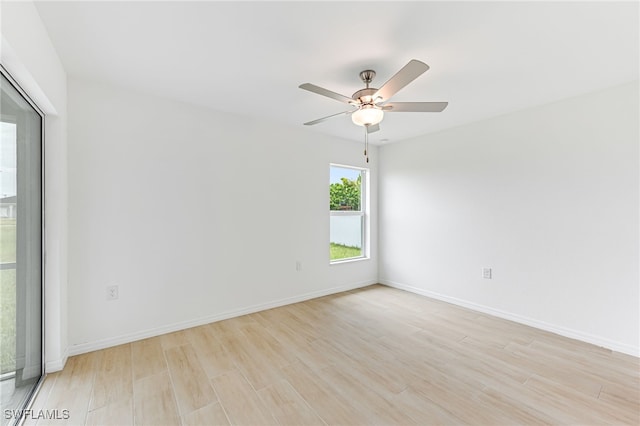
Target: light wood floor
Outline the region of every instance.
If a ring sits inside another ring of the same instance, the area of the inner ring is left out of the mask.
[[[64,370],[48,376],[32,409],[70,409],[69,421],[40,421],[36,424],[112,425],[317,424],[392,424],[396,425],[459,424],[496,425],[529,424],[578,424],[582,425],[639,424],[640,373],[639,359],[380,285],[361,289],[215,323],[70,358]]]

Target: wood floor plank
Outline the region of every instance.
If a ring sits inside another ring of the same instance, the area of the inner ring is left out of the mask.
[[[241,331],[256,351],[267,356],[271,362],[280,367],[282,367],[297,361],[296,357],[276,340],[272,335],[268,333],[267,329],[261,325],[257,324],[250,324],[242,327]]]
[[[424,381],[420,383],[414,383],[409,388],[424,398],[428,399],[451,413],[462,420],[465,424],[480,424],[484,425],[507,424],[514,421],[508,415],[497,410],[493,406],[491,410],[484,409],[483,404],[480,402],[475,397],[481,390],[468,387],[465,383],[452,379],[444,381]]]
[[[512,400],[514,406],[519,407],[523,410],[543,419],[548,416],[552,421],[540,420],[542,424],[546,423],[570,425],[584,424],[589,425],[593,424],[593,419],[588,421],[584,420],[590,417],[584,413],[576,413],[562,402],[549,397],[545,392],[541,392],[530,388],[523,384],[512,381],[502,380],[501,381],[495,380],[496,384],[492,384],[484,388],[482,392],[489,395],[493,398],[500,399]]]
[[[274,425],[278,423],[265,407],[256,393],[249,383],[241,373],[237,371],[233,371],[216,377],[211,380],[218,396],[231,424],[238,425]]]
[[[539,354],[551,356],[560,361],[569,365],[571,370],[578,370],[582,373],[603,381],[610,382],[615,382],[632,387],[636,387],[640,386],[640,362],[630,363],[620,360],[613,356],[615,354],[592,350],[585,350],[582,345],[572,347],[565,344],[553,344],[549,342],[535,339],[527,348],[519,348],[528,355],[539,356]],[[612,359],[617,361],[612,363]]]
[[[288,349],[293,349],[305,347],[317,340],[317,338],[296,327],[295,325],[290,325],[280,322],[271,325],[267,328],[267,332],[277,340],[280,344]]]
[[[269,354],[258,352],[250,343],[239,327],[234,329],[227,329],[217,333],[216,336],[222,343],[227,351],[233,358],[235,364],[250,383],[254,389],[260,389],[279,380],[280,373],[278,367],[269,356]]]
[[[189,343],[188,334],[187,330],[181,330],[175,332],[169,333],[159,336],[162,348],[165,350],[184,345]]]
[[[160,337],[155,337],[131,343],[132,359],[132,365],[135,380],[154,375],[167,370],[167,366]]]
[[[180,415],[184,415],[217,401],[217,398],[191,344],[187,344],[181,346],[175,347],[165,350],[165,354],[169,368],[172,383]]]
[[[602,400],[610,402],[613,405],[622,407],[627,410],[634,413],[640,413],[640,391],[636,388],[618,383],[606,383],[603,387],[601,392],[598,398]]]
[[[304,332],[298,333],[292,328],[285,324],[279,324],[267,331],[298,360],[303,362],[310,367],[318,367],[325,366],[331,362],[326,353],[318,350],[314,345],[318,340],[305,336]]]
[[[597,399],[602,389],[602,379],[596,377],[589,372],[581,372],[581,374],[575,374],[576,370],[580,368],[577,363],[568,361],[561,357],[555,357],[548,352],[544,353],[537,349],[512,343],[505,347],[505,350],[510,352],[515,356],[529,360],[532,370],[536,374],[566,386],[571,386],[574,390]],[[538,361],[544,359],[544,362]]]
[[[221,426],[230,424],[228,419],[220,403],[215,402],[183,416],[182,421],[182,426]]]
[[[613,365],[618,365],[623,366],[630,369],[634,371],[634,376],[640,376],[640,358],[624,353],[611,351],[610,354],[611,358],[615,359],[617,363]]]
[[[338,395],[337,389],[335,389],[322,378],[320,374],[308,368],[301,363],[296,363],[283,368],[283,372],[286,379],[314,410],[326,424],[364,424],[369,417]]]
[[[161,425],[176,425],[180,424],[180,419],[173,392],[172,385],[168,371],[166,371],[134,381],[134,419],[136,426],[146,425],[150,426]]]
[[[588,417],[584,421],[589,421],[598,422],[604,424],[614,424],[618,423],[629,424],[638,424],[638,413],[629,411],[623,406],[619,405],[615,406],[606,401],[591,398],[580,393],[569,387],[560,385],[557,383],[539,376],[535,375],[529,379],[525,385],[544,393],[554,400],[574,408],[577,412],[588,413]]]
[[[295,390],[286,380],[282,380],[274,384],[266,387],[257,392],[264,404],[272,414],[279,424],[284,425],[326,425],[314,411],[313,411],[309,405]]]
[[[316,340],[309,345],[310,354],[300,352],[300,359],[308,366],[314,369],[319,369],[329,365],[341,362],[344,360],[347,355],[323,338]]]
[[[490,388],[485,388],[482,392],[476,395],[474,399],[480,402],[482,407],[492,407],[505,413],[514,424],[531,425],[550,425],[557,424],[558,421],[546,413],[512,398],[508,395],[494,390]]]
[[[131,361],[132,357],[130,344],[127,344],[105,349],[97,368],[90,406],[89,410],[94,410],[121,400],[127,400],[132,398],[133,394],[132,372]]]
[[[335,366],[323,369],[321,374],[322,378],[334,388],[352,407],[356,407],[367,417],[366,424],[373,424],[377,422],[383,424],[400,424],[405,425],[418,424],[402,410],[398,410],[391,400],[383,397],[377,392],[367,385],[368,380],[362,380],[363,376],[354,375],[350,369]]]
[[[86,426],[120,426],[133,425],[134,423],[133,410],[133,402],[131,398],[120,400],[89,412],[87,416]]]
[[[214,336],[214,330],[207,326],[202,326],[187,330],[188,338],[195,350],[201,365],[208,378],[212,378],[216,376],[237,369],[233,357],[228,353],[221,342]]]
[[[460,355],[451,350],[451,344],[456,342],[451,342],[448,346],[444,346],[442,343],[424,338],[423,335],[415,335],[404,336],[401,338],[397,336],[385,336],[377,341],[380,349],[392,354],[397,358],[405,361],[410,364],[420,364],[427,363],[431,365],[440,365],[445,366],[459,359]],[[424,357],[423,354],[429,354],[429,357]]]
[[[234,333],[239,332],[243,326],[257,323],[253,316],[249,315],[243,315],[235,318],[219,321],[209,324],[209,326],[213,331],[216,336],[221,334]]]
[[[296,329],[310,328],[308,323],[302,321],[292,313],[290,306],[285,306],[266,310],[256,313],[250,315],[250,318],[260,325],[268,328],[280,323],[285,323],[296,327]]]
[[[90,395],[93,386],[94,380],[98,366],[105,351],[97,351],[89,353],[75,356],[69,358],[63,371],[59,372],[54,387],[61,391],[70,393],[75,392],[81,392]],[[65,397],[59,392],[52,392],[52,396],[56,403],[61,400],[60,396]]]
[[[385,396],[392,396],[403,391],[413,381],[417,380],[421,377],[413,371],[400,360],[392,358],[383,357],[379,358],[371,357],[373,355],[372,348],[367,344],[360,346],[362,342],[356,343],[356,345],[361,350],[357,351],[355,347],[348,351],[340,358],[335,357],[336,361],[328,365],[332,367],[336,366],[345,371],[351,376],[351,380],[361,383],[364,388],[373,388]],[[325,350],[326,352],[332,343],[321,340],[314,343],[318,344],[322,342],[326,343]]]
[[[434,402],[408,387],[401,393],[393,398],[392,402],[408,416],[412,418],[417,424],[423,424],[426,422],[431,425],[440,425],[447,426],[464,424],[464,422],[454,414]]]

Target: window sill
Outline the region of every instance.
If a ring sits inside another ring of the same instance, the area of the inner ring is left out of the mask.
[[[364,257],[351,258],[338,260],[330,261],[330,265],[334,265],[350,263],[364,261],[370,260],[370,257],[366,257],[362,256]]]

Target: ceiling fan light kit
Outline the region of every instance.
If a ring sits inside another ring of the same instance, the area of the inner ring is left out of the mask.
[[[337,116],[350,114],[354,124],[365,127],[365,156],[368,162],[367,150],[368,146],[368,134],[380,130],[379,123],[383,120],[385,111],[390,112],[440,112],[446,108],[448,102],[401,102],[391,103],[387,102],[393,95],[429,69],[428,65],[420,61],[413,59],[392,77],[379,89],[368,87],[376,75],[374,70],[363,70],[359,75],[366,87],[357,91],[350,97],[342,95],[309,83],[301,84],[299,88],[334,99],[347,104],[357,107],[357,109],[342,112],[304,123],[306,125],[314,125]]]
[[[373,125],[377,124],[381,122],[384,116],[383,110],[379,107],[375,105],[364,105],[352,113],[351,116],[353,123],[360,126],[366,126]]]

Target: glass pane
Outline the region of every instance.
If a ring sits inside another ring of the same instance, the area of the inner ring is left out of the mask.
[[[0,86],[0,306],[0,382],[4,424],[12,424],[17,418],[16,412],[24,407],[42,374],[42,313],[41,294],[42,290],[41,247],[41,164],[42,118],[28,103],[3,75]]]
[[[362,179],[362,171],[355,169],[336,166],[330,166],[330,210],[339,211],[360,211],[362,207],[361,197]]]
[[[363,236],[363,217],[359,215],[332,215],[330,218],[330,260],[336,260],[363,256],[362,246]]]

